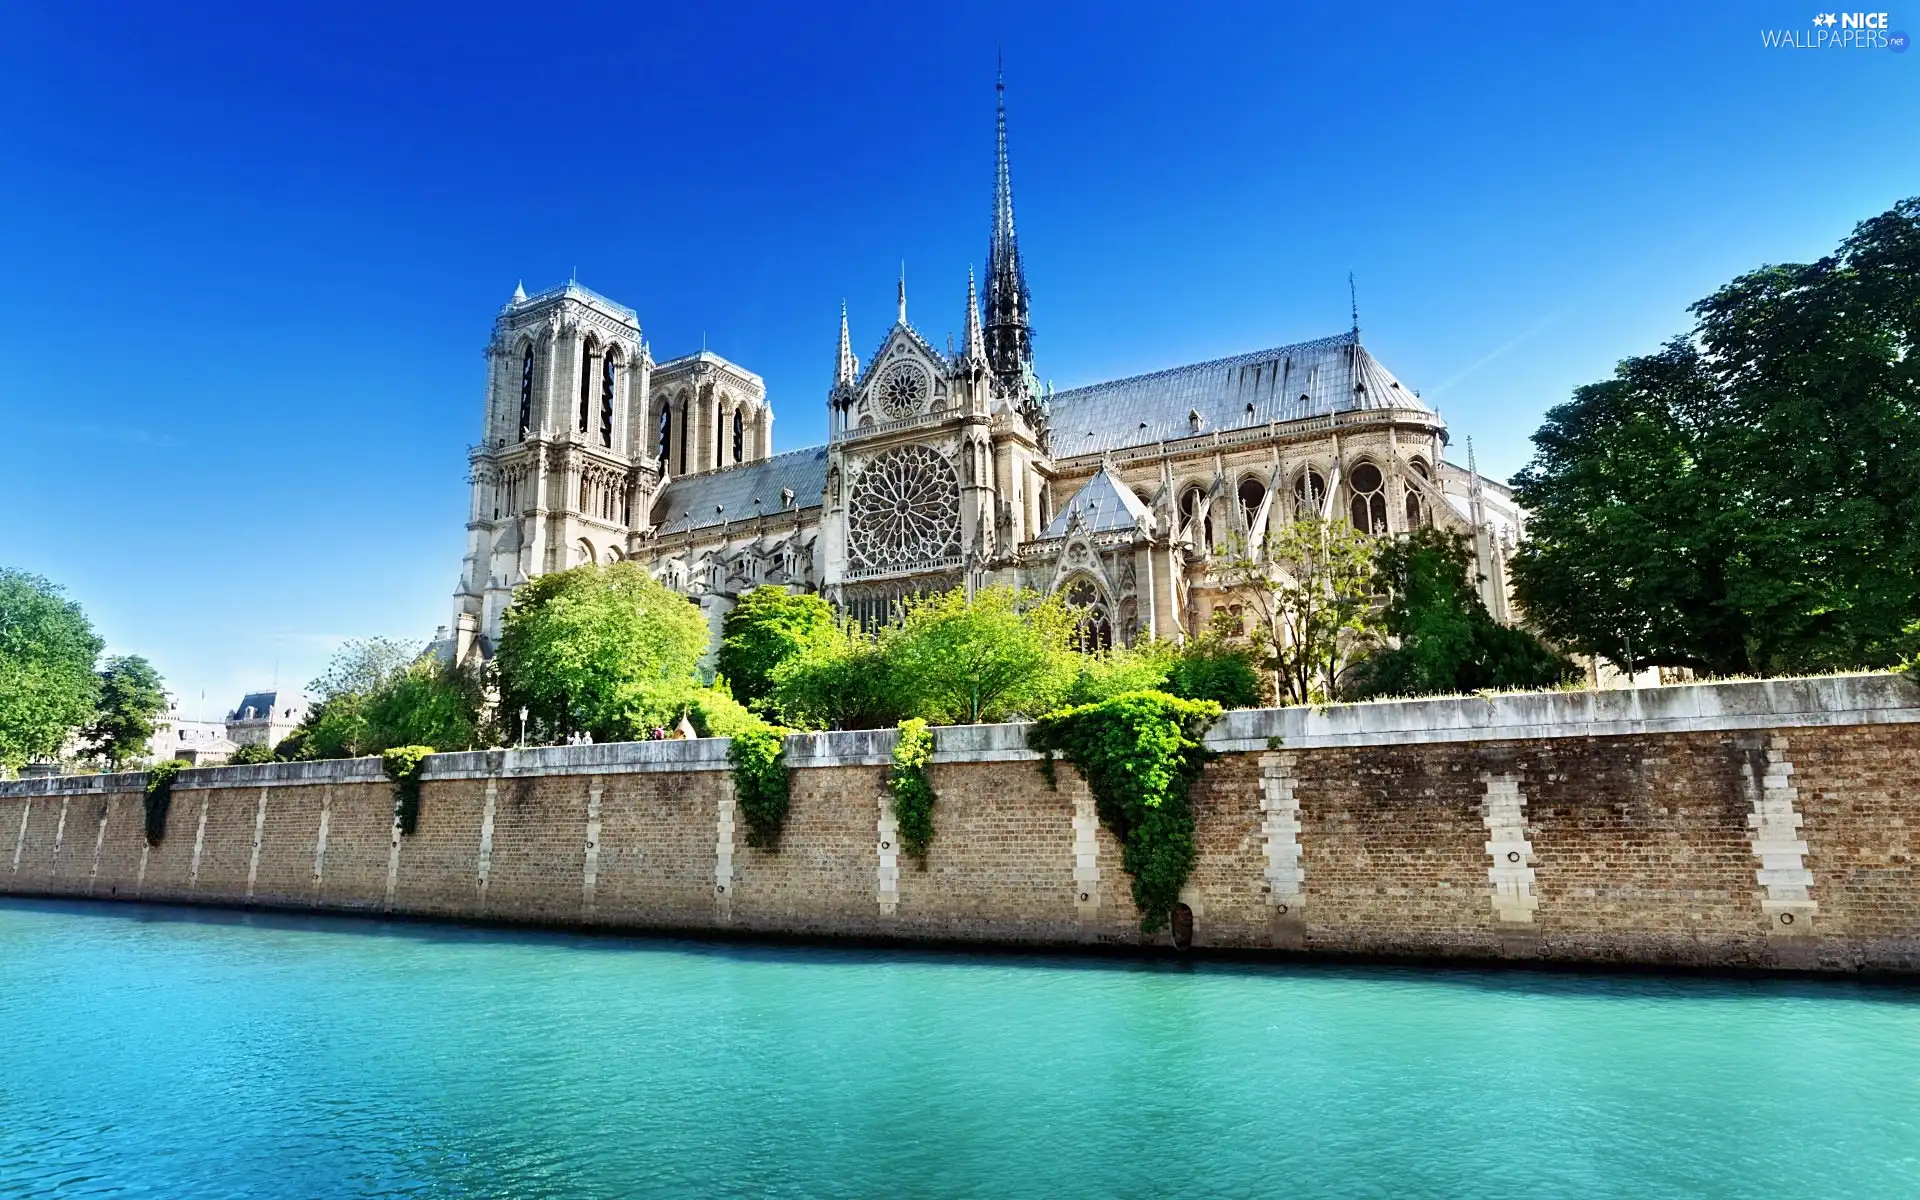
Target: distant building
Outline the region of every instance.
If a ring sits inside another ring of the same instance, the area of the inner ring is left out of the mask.
[[[179,759],[199,765],[217,765],[228,761],[236,746],[228,739],[224,722],[188,719],[171,712],[156,720],[155,734],[150,738],[148,759],[152,761]]]
[[[236,746],[228,739],[226,723],[222,721],[201,719],[182,714],[177,696],[169,694],[167,711],[155,719],[155,730],[149,741],[146,761],[155,762],[178,759],[200,765],[217,765],[227,762]]]
[[[225,737],[235,746],[258,745],[275,746],[306,718],[309,702],[305,695],[297,692],[265,691],[246,694],[240,703],[228,716],[225,723]]]

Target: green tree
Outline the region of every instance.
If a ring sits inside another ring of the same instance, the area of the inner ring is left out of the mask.
[[[762,707],[773,692],[773,674],[784,663],[830,641],[837,631],[833,610],[823,597],[812,594],[792,594],[776,586],[760,586],[747,591],[725,616],[716,664],[719,674],[726,678],[736,699],[751,707]]]
[[[368,742],[365,753],[381,753],[393,747],[428,745],[444,750],[473,749],[483,744],[485,734],[481,720],[485,699],[482,683],[473,672],[456,664],[436,662],[429,657],[420,659],[392,675],[367,696],[361,706]]]
[[[96,712],[101,682],[93,667],[104,645],[77,604],[62,597],[60,589],[42,577],[0,567],[0,764],[16,769],[30,760],[55,756],[71,733],[85,724]]]
[[[900,624],[884,633],[881,640],[895,685],[911,697],[909,714],[936,723],[976,723],[1037,714],[1057,704],[1063,673],[1069,662],[1073,616],[1059,600],[1003,586],[981,589],[970,600],[962,589],[908,600]]]
[[[1909,629],[1920,611],[1920,205],[1911,199],[1858,226],[1832,257],[1750,271],[1692,307],[1696,328],[1655,355],[1624,361],[1611,380],[1578,389],[1535,434],[1536,457],[1515,480],[1518,497],[1531,513],[1528,538],[1513,562],[1515,588],[1530,623],[1561,645],[1630,666],[1681,665],[1714,674],[1764,673],[1891,665],[1913,646]]]
[[[456,750],[481,746],[487,735],[481,720],[485,697],[481,681],[469,670],[422,657],[419,644],[374,637],[349,641],[336,651],[325,672],[309,686],[317,698],[304,721],[273,750],[278,759],[324,759],[378,754],[395,747],[428,744]]]
[[[1252,643],[1259,662],[1274,678],[1276,695],[1288,703],[1322,703],[1339,696],[1348,669],[1376,644],[1381,627],[1374,601],[1374,561],[1380,541],[1357,531],[1344,522],[1306,518],[1271,529],[1256,543],[1236,539],[1215,567],[1226,586],[1243,601],[1253,622]]]
[[[369,708],[374,698],[406,672],[420,653],[418,644],[384,638],[352,639],[336,650],[324,672],[308,686],[315,699],[303,721],[276,749],[276,756],[321,759],[361,756],[380,752],[387,745],[404,743],[385,742],[369,724]]]
[[[84,736],[93,752],[114,770],[146,754],[155,728],[155,719],[166,711],[167,703],[161,675],[141,656],[117,656],[108,658],[99,672],[100,694],[98,709]]]
[[[1382,547],[1376,566],[1376,589],[1389,597],[1383,614],[1386,631],[1399,644],[1373,653],[1359,666],[1360,691],[1374,695],[1423,695],[1503,688],[1545,688],[1564,682],[1576,675],[1575,665],[1525,630],[1499,625],[1489,614],[1474,584],[1472,551],[1465,536],[1427,527]]]
[[[275,761],[277,757],[275,751],[264,743],[250,743],[250,744],[238,746],[228,760],[229,764],[236,765],[262,764]]]
[[[556,736],[580,730],[603,742],[642,736],[652,725],[672,722],[698,686],[694,672],[707,647],[709,630],[697,607],[657,582],[635,563],[623,562],[605,566],[589,565],[545,575],[519,587],[506,614],[496,660],[503,710],[517,720],[518,708],[525,706],[535,729]]]

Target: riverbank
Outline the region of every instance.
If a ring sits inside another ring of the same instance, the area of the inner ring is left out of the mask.
[[[1920,694],[1904,676],[1879,675],[1232,712],[1208,734],[1214,758],[1193,793],[1199,861],[1184,894],[1193,948],[1239,955],[1314,954],[1764,970],[1920,972],[1920,886],[1912,873],[1920,811]],[[166,837],[146,845],[139,773],[0,783],[0,892],[697,934],[1131,950],[1170,943],[1140,934],[1118,848],[1074,770],[1062,764],[1051,789],[1017,725],[936,730],[934,837],[924,870],[899,853],[884,781],[892,731],[799,735],[788,741],[793,806],[777,852],[743,844],[723,739],[436,755],[426,761],[418,828],[403,835],[393,818],[393,791],[375,759],[203,769],[177,775]]]

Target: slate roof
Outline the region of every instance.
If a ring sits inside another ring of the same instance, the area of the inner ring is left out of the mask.
[[[1066,457],[1176,440],[1194,435],[1189,414],[1199,412],[1201,433],[1296,420],[1339,412],[1393,409],[1432,411],[1388,372],[1361,346],[1356,332],[1054,393],[1050,404],[1053,453]]]
[[[1044,538],[1064,537],[1074,514],[1079,514],[1093,533],[1134,528],[1138,521],[1150,515],[1150,509],[1104,465],[1054,517],[1043,533]]]
[[[825,488],[827,467],[827,446],[815,446],[776,455],[767,459],[671,480],[656,500],[653,513],[657,533],[668,534],[752,518],[763,513],[769,515],[782,512],[782,489],[792,489],[795,509],[820,505]]]

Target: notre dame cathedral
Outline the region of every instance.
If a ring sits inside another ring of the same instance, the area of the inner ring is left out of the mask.
[[[1190,634],[1231,600],[1214,566],[1220,550],[1302,515],[1345,518],[1367,533],[1394,534],[1428,522],[1472,536],[1489,611],[1509,620],[1505,563],[1523,519],[1507,487],[1446,462],[1443,419],[1366,351],[1359,330],[1054,393],[1035,376],[1028,287],[1015,228],[1003,87],[998,108],[993,218],[983,298],[969,278],[962,344],[942,353],[909,322],[903,281],[894,326],[864,363],[851,348],[844,309],[830,389],[826,445],[772,454],[772,409],[760,376],[709,351],[655,362],[635,312],[572,282],[532,296],[517,288],[493,325],[482,441],[470,450],[472,507],[449,647],[458,658],[490,655],[515,586],[537,575],[589,562],[635,561],[700,604],[714,627],[741,592],[765,584],[822,594],[842,612],[869,625],[884,620],[907,594],[1002,583],[1063,595],[1082,612],[1081,639],[1089,647]]]

